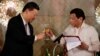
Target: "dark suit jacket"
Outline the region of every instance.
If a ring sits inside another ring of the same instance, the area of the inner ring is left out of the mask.
[[[25,28],[21,17],[20,14],[19,15],[14,17],[9,21],[7,29],[5,42],[3,50],[1,53],[1,56],[32,56],[33,52],[33,46],[34,38],[35,38],[33,34],[33,29],[31,24],[29,22],[29,26],[31,35],[29,37],[26,33]]]

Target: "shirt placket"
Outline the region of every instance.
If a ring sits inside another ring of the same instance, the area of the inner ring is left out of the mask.
[[[27,35],[30,35],[29,27],[28,24],[25,24],[25,28]]]

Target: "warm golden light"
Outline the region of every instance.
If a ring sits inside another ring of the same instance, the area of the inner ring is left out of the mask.
[[[96,19],[99,24],[100,24],[100,3],[99,5],[96,9],[96,14],[95,12],[96,15]]]
[[[2,1],[0,4],[0,24],[6,27],[7,27],[8,22],[10,18],[20,13],[22,10],[24,3],[24,2],[19,0],[15,1],[16,0],[11,0],[9,1]]]

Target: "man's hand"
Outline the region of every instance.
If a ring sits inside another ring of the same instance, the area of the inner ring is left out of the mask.
[[[41,32],[43,33],[41,33],[37,35],[35,36],[37,36],[37,40],[40,40],[44,38],[45,37],[45,33]]]
[[[86,43],[82,42],[81,43],[81,44],[78,48],[86,50],[88,50],[89,47]]]
[[[51,37],[54,35],[52,30],[48,28],[48,29],[45,30],[45,32],[46,36]]]

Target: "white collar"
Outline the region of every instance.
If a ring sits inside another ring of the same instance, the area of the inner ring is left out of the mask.
[[[22,14],[20,14],[23,22],[25,26],[27,23],[23,17]]]

